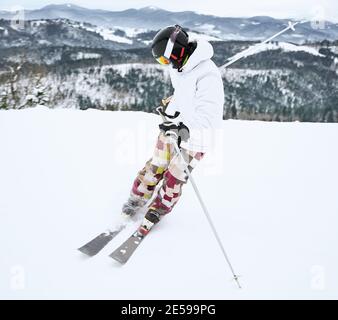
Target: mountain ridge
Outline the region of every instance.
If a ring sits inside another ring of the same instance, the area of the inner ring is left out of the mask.
[[[69,19],[81,22],[87,22],[98,26],[111,27],[145,28],[151,30],[157,30],[167,25],[178,24],[190,29],[203,32],[211,36],[217,36],[225,40],[261,40],[279,31],[287,25],[288,20],[295,20],[293,19],[279,19],[267,16],[239,17],[223,17],[212,15],[202,14],[192,11],[187,11],[175,12],[151,6],[145,7],[138,9],[133,8],[120,11],[112,11],[100,9],[91,9],[71,4],[63,4],[59,5],[51,4],[38,9],[25,11],[25,20],[48,19],[55,19],[60,18]],[[303,43],[307,41],[321,41],[326,39],[333,41],[338,39],[338,24],[326,21],[324,29],[314,28],[310,22],[297,26],[296,33],[289,33],[285,34],[280,37],[280,41],[291,41],[299,43]],[[0,11],[0,19],[12,19],[13,13],[6,11]]]

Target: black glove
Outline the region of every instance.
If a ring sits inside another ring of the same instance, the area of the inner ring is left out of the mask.
[[[159,125],[160,130],[166,135],[170,135],[169,131],[174,132],[177,136],[178,138],[177,143],[180,148],[181,141],[187,142],[190,136],[189,130],[187,126],[186,126],[181,122],[180,122],[176,125],[175,123],[168,121],[166,121]]]

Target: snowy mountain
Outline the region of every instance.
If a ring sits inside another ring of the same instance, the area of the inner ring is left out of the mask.
[[[111,50],[103,48],[42,46],[37,49],[27,48],[8,48],[2,51],[0,57],[4,63],[0,65],[0,109],[20,109],[41,104],[53,108],[61,107],[86,109],[91,108],[107,110],[132,110],[152,112],[163,97],[171,95],[173,91],[170,82],[167,69],[155,63],[148,48],[121,50]],[[241,51],[245,48],[249,48],[249,53],[245,59],[223,72],[225,98],[224,119],[324,122],[338,122],[338,46],[333,44],[329,47],[321,44],[310,44],[301,46],[280,42],[270,43],[262,46],[251,42],[214,42],[215,55],[214,60],[218,66],[223,64],[225,59]]]
[[[218,66],[224,64],[228,58],[246,49],[245,58],[223,73],[225,97],[224,119],[329,122],[338,122],[338,40],[334,41],[307,42],[301,45],[294,42],[286,42],[280,37],[277,42],[260,45],[256,41],[222,40],[225,35],[240,39],[239,35],[246,37],[246,32],[257,32],[256,28],[266,28],[255,35],[261,35],[283,29],[287,21],[280,21],[267,17],[250,18],[253,27],[245,28],[245,22],[231,19],[197,15],[196,13],[174,13],[155,8],[136,9],[113,13],[107,11],[86,9],[71,5],[59,6],[51,5],[36,11],[26,12],[26,19],[31,18],[36,20],[26,20],[23,29],[14,28],[10,20],[0,20],[0,109],[20,109],[42,104],[51,108],[60,107],[87,109],[92,108],[108,110],[137,110],[152,112],[162,97],[173,94],[166,69],[155,65],[149,46],[156,32],[157,25],[149,26],[149,21],[153,22],[160,18],[163,23],[174,23],[178,19],[185,21],[191,38],[203,38],[212,42],[215,52],[213,59]],[[290,37],[301,39],[306,24],[297,25],[295,33],[287,32]],[[215,19],[228,28],[226,32],[218,32],[208,19]],[[117,17],[112,24],[105,24],[102,15],[106,16],[107,22],[112,16]],[[144,24],[140,27],[133,22],[138,20]],[[322,31],[334,30],[330,27]],[[42,16],[54,19],[41,19]],[[235,32],[232,28],[241,28]],[[314,35],[318,31],[310,30]],[[97,22],[90,19],[97,17]]]
[[[103,48],[111,50],[116,50],[147,47],[155,35],[156,31],[143,28],[119,27],[107,27],[94,25],[86,22],[79,22],[67,19],[43,19],[39,20],[29,20],[25,21],[24,28],[20,29],[14,28],[9,20],[0,20],[0,49],[14,47],[27,47],[31,48],[51,46],[57,47],[58,46],[85,47],[90,48]],[[216,37],[210,36],[204,33],[194,31],[190,32],[191,40],[201,38],[211,41],[221,41]]]
[[[237,289],[200,207],[190,184],[184,187],[182,198],[174,210],[146,238],[128,264],[122,267],[107,257],[136,227],[132,225],[120,235],[101,254],[90,260],[75,250],[91,238],[112,225],[119,215],[121,205],[128,195],[134,176],[151,154],[158,130],[159,117],[148,113],[65,110],[49,110],[41,107],[32,109],[0,111],[0,230],[1,252],[0,275],[0,298],[7,299],[243,299],[338,299],[337,277],[338,261],[336,250],[338,241],[337,166],[338,161],[337,144],[338,124],[269,123],[265,122],[225,121],[214,148],[195,170],[193,174],[236,271],[241,275],[242,290]]]
[[[51,46],[57,47],[62,46],[97,48],[104,48],[112,50],[117,50],[138,47],[145,47],[147,43],[147,38],[142,39],[142,35],[147,36],[147,30],[143,29],[134,29],[130,28],[123,30],[116,27],[112,28],[99,27],[88,23],[74,21],[66,19],[60,19],[48,20],[44,19],[42,20],[31,20],[25,22],[25,27],[21,29],[16,29],[12,27],[10,21],[6,20],[0,20],[0,48],[21,47],[27,47],[31,48]]]
[[[177,23],[190,29],[204,33],[225,40],[259,40],[264,39],[280,30],[286,25],[288,20],[284,19],[275,19],[270,17],[260,16],[248,18],[229,18],[198,14],[192,11],[178,12],[172,12],[154,7],[147,7],[140,9],[130,9],[122,11],[111,11],[87,9],[71,4],[63,5],[49,5],[37,10],[31,10],[25,11],[25,19],[29,20],[42,19],[57,19],[61,18],[84,22],[103,27],[144,28],[151,30],[157,30],[162,27]],[[338,24],[327,22],[325,29],[313,28],[310,22],[297,26],[297,33],[289,33],[281,36],[281,40],[300,43],[305,41],[338,40]],[[9,19],[14,15],[9,12],[0,12],[0,18]]]

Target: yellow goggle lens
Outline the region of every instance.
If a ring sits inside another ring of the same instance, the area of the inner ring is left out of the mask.
[[[170,61],[166,58],[164,56],[160,56],[160,57],[156,59],[161,65],[169,65],[170,63]]]

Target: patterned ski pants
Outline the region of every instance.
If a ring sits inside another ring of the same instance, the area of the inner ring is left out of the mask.
[[[200,152],[189,151],[182,148],[181,152],[185,162],[182,161],[180,156],[176,152],[173,145],[169,143],[168,138],[162,133],[160,133],[152,158],[148,161],[145,166],[138,174],[134,182],[131,193],[135,196],[137,196],[147,200],[151,198],[156,187],[162,179],[163,183],[156,196],[151,203],[149,207],[155,209],[161,214],[166,214],[170,212],[181,196],[182,190],[182,186],[187,182],[188,177],[185,171],[187,164],[190,172],[202,158],[204,154]]]

